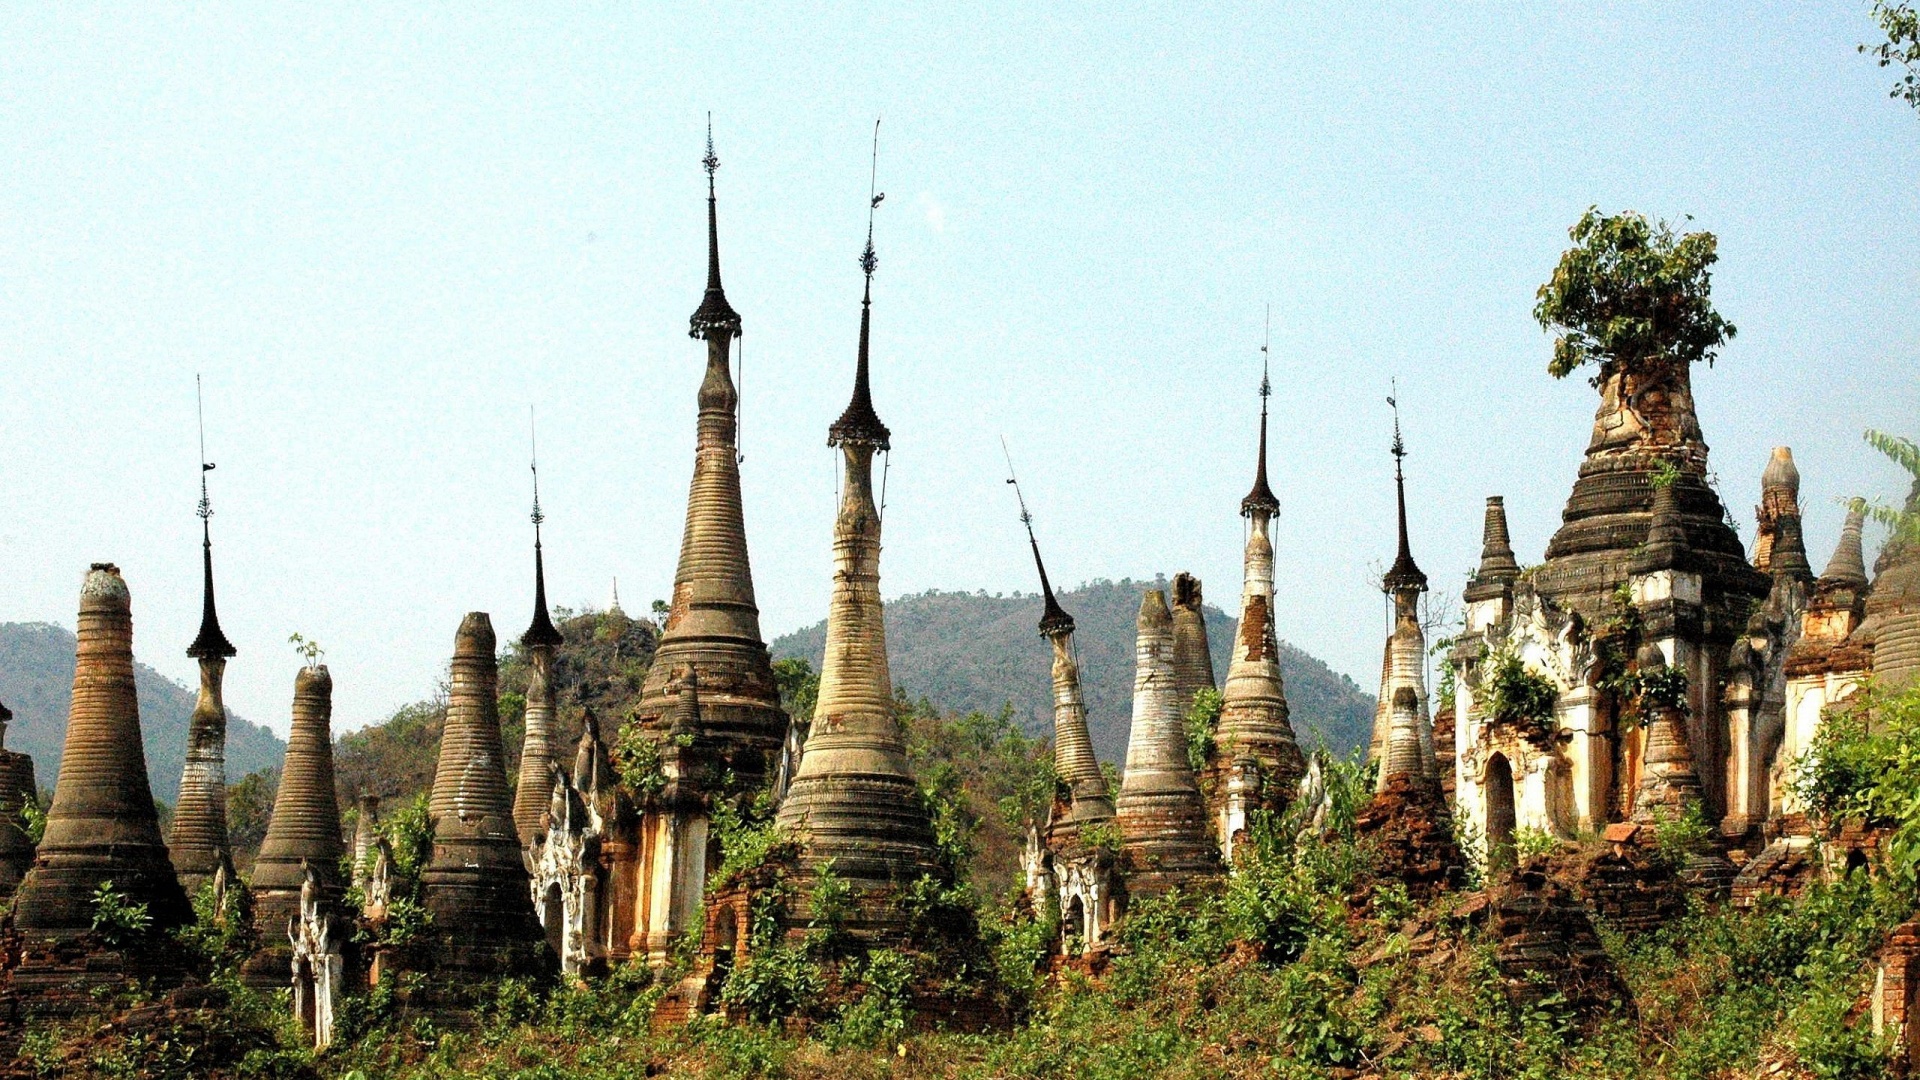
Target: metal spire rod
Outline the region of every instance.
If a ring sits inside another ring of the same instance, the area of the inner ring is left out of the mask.
[[[1397,403],[1397,378],[1390,381],[1390,393],[1386,400],[1393,412],[1393,420],[1394,434],[1391,451],[1396,461],[1396,482],[1402,480],[1402,462],[1407,453],[1401,434]]]
[[[1266,306],[1265,334],[1261,348],[1263,364],[1263,374],[1259,392],[1262,399],[1262,415],[1264,420],[1267,413],[1267,400],[1271,394],[1269,371],[1271,332],[1271,306],[1269,302]]]
[[[877,257],[873,246],[874,212],[886,196],[877,190],[877,154],[878,140],[881,118],[876,118],[870,169],[870,188],[869,229],[866,245],[859,263],[869,281],[877,268]]]
[[[1006,482],[1014,487],[1020,510],[1020,519],[1029,533],[1030,541],[1034,540],[1031,515],[1024,502],[1024,498],[1020,488],[1005,437],[1001,435],[1000,439],[1009,470],[1009,477]]]
[[[702,163],[709,178],[710,194],[710,201],[715,197],[715,174],[720,164],[715,152],[712,123],[712,115],[710,110],[707,117],[707,130],[706,153]]]
[[[531,458],[530,467],[533,478],[533,507],[530,519],[536,528],[536,548],[540,543],[540,528],[545,518],[540,505],[538,483],[537,444],[537,426],[534,406],[529,405]]]
[[[201,375],[196,372],[196,406],[199,435],[199,456],[201,473],[200,478],[202,492],[197,511],[198,516],[202,519],[204,532],[206,522],[212,515],[206,474],[215,468],[214,464],[207,461],[205,446],[204,407]]]

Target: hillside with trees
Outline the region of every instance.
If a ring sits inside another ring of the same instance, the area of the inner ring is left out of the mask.
[[[48,623],[0,623],[0,698],[15,714],[7,735],[7,749],[32,755],[40,787],[54,787],[63,750],[75,667],[76,639],[70,630]],[[135,680],[148,775],[154,797],[170,806],[176,799],[184,762],[188,724],[197,693],[143,664],[135,663]],[[285,752],[285,742],[267,728],[229,713],[226,756],[228,777],[238,778],[261,769],[278,769]]]

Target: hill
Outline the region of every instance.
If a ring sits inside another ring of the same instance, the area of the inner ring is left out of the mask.
[[[945,710],[995,712],[1010,701],[1019,727],[1030,735],[1051,734],[1050,652],[1035,630],[1043,602],[1037,594],[994,595],[931,591],[886,602],[886,627],[893,680],[912,697],[927,697]],[[1170,587],[1162,577],[1152,581],[1098,580],[1061,595],[1061,603],[1074,617],[1090,730],[1097,754],[1106,761],[1124,759],[1131,713],[1136,618],[1143,589]],[[1371,731],[1374,699],[1351,680],[1296,647],[1282,641],[1280,660],[1294,727],[1307,747],[1320,741],[1340,756],[1365,743]],[[802,657],[818,669],[824,649],[825,621],[776,639],[770,647],[777,658]],[[1223,683],[1237,620],[1210,603],[1205,610],[1217,681]]]
[[[38,783],[45,789],[54,787],[64,744],[75,665],[76,638],[66,628],[46,623],[0,623],[0,698],[15,714],[7,736],[7,748],[33,756]],[[136,661],[135,680],[148,774],[155,798],[171,805],[177,798],[189,722],[197,693]],[[229,713],[227,772],[230,780],[258,770],[280,768],[286,745],[274,732]]]

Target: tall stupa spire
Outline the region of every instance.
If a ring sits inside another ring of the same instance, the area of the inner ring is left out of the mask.
[[[1216,751],[1210,764],[1209,807],[1217,839],[1230,854],[1234,834],[1245,827],[1249,810],[1282,808],[1291,797],[1294,784],[1304,770],[1304,760],[1291,724],[1279,662],[1274,608],[1274,554],[1270,531],[1280,504],[1268,484],[1267,461],[1268,404],[1271,394],[1269,336],[1262,346],[1261,410],[1259,452],[1253,491],[1241,502],[1241,513],[1250,524],[1243,560],[1243,590],[1238,630],[1233,641],[1215,742]],[[1253,782],[1233,783],[1236,773]]]
[[[551,621],[546,596],[541,531],[545,517],[539,498],[537,458],[537,434],[532,427],[530,412],[531,458],[533,505],[530,520],[534,527],[535,597],[533,619],[520,640],[532,667],[526,696],[525,723],[518,784],[516,788],[513,813],[516,830],[524,848],[544,833],[545,814],[551,800],[555,764],[553,743],[556,701],[552,675],[554,652],[565,640]]]
[[[874,497],[872,467],[875,451],[888,449],[889,433],[872,409],[868,383],[871,282],[877,263],[872,244],[872,213],[883,197],[875,190],[870,196],[869,237],[860,261],[866,279],[854,398],[845,413],[830,427],[828,443],[843,453],[843,484],[834,533],[835,570],[820,683],[811,732],[778,816],[779,825],[801,839],[803,868],[809,871],[828,864],[860,894],[879,899],[893,884],[940,872],[929,814],[917,791],[900,728],[895,719],[880,592],[881,516]],[[884,902],[863,904],[853,921],[856,931],[875,938],[896,936],[906,928],[897,906]]]
[[[1393,437],[1391,453],[1395,460],[1395,474],[1398,528],[1398,551],[1394,562],[1383,579],[1383,591],[1397,594],[1406,590],[1417,592],[1426,591],[1428,584],[1427,578],[1414,561],[1410,549],[1405,493],[1403,463],[1407,453],[1401,431],[1398,412],[1397,385],[1387,399],[1393,414]]]
[[[200,496],[196,512],[203,525],[203,610],[199,633],[185,652],[198,662],[200,681],[198,697],[190,721],[182,776],[169,839],[169,855],[185,890],[191,895],[224,868],[227,880],[236,880],[228,839],[224,750],[228,723],[222,695],[225,662],[238,652],[220,629],[216,606],[210,533],[211,506],[207,476],[215,467],[206,454],[203,400],[200,393],[200,378],[196,375],[196,401],[199,432]]]
[[[1268,406],[1272,391],[1270,377],[1270,311],[1269,307],[1267,335],[1261,347],[1262,375],[1259,391],[1261,402],[1258,449],[1255,481],[1251,490],[1241,503],[1241,515],[1250,519],[1264,518],[1269,521],[1279,513],[1280,505],[1269,484],[1268,475]]]
[[[1390,451],[1395,460],[1398,550],[1395,561],[1382,578],[1382,590],[1392,598],[1394,623],[1383,655],[1383,675],[1369,751],[1371,761],[1383,762],[1390,748],[1391,730],[1395,722],[1394,705],[1401,689],[1411,690],[1417,702],[1420,742],[1430,767],[1434,756],[1425,677],[1426,644],[1418,613],[1419,595],[1428,589],[1428,578],[1416,565],[1410,551],[1403,463],[1407,453],[1398,418],[1397,385],[1386,399],[1393,413],[1393,439]],[[1384,766],[1375,777],[1382,789],[1389,777]]]
[[[702,301],[690,321],[690,337],[710,340],[717,335],[736,339],[742,332],[741,318],[728,302],[722,286],[717,228],[717,199],[715,177],[720,164],[714,148],[711,114],[708,116],[706,154],[702,161],[709,182],[708,209],[708,270],[706,286]]]
[[[1114,807],[1090,739],[1073,638],[1076,626],[1072,616],[1059,605],[1046,572],[1029,513],[1003,438],[1003,452],[1007,455],[1009,471],[1008,484],[1014,487],[1020,511],[1020,519],[1027,532],[1045,603],[1039,625],[1040,634],[1049,640],[1053,651],[1052,680],[1054,699],[1054,753],[1056,773],[1071,796],[1070,815],[1077,820],[1113,817]]]
[[[642,800],[643,829],[651,838],[633,855],[640,866],[613,872],[644,874],[646,900],[615,898],[623,919],[626,903],[636,904],[630,940],[643,947],[650,962],[664,965],[679,934],[699,916],[709,862],[685,853],[704,849],[708,816],[713,805],[762,788],[775,769],[789,727],[760,625],[744,521],[739,452],[740,393],[734,379],[731,359],[742,321],[722,292],[719,262],[716,179],[719,162],[710,137],[702,164],[708,183],[708,270],[705,296],[691,323],[691,335],[705,343],[705,371],[697,389],[695,451],[678,563],[662,634],[633,716],[640,729],[659,744],[677,779]],[[681,704],[681,686],[698,689],[689,712]],[[614,943],[617,960],[630,937]]]

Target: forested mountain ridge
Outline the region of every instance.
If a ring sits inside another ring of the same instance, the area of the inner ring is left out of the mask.
[[[912,698],[926,697],[946,711],[994,713],[1010,701],[1017,725],[1030,734],[1051,734],[1051,652],[1036,629],[1043,602],[1037,594],[997,595],[933,591],[889,600],[884,607],[892,680]],[[1096,579],[1058,597],[1077,622],[1076,641],[1093,744],[1101,759],[1117,762],[1124,758],[1131,713],[1136,621],[1143,590],[1171,588],[1165,578],[1151,581]],[[1280,642],[1280,661],[1294,728],[1306,748],[1321,742],[1340,756],[1365,742],[1371,731],[1375,699],[1347,677],[1294,646]],[[1216,680],[1223,685],[1238,621],[1211,603],[1205,609]],[[825,621],[778,638],[770,645],[775,657],[802,657],[819,669],[825,642]]]
[[[38,785],[50,789],[55,785],[63,751],[75,668],[76,638],[68,629],[48,623],[0,623],[0,698],[15,714],[7,735],[7,748],[33,756]],[[185,757],[187,731],[197,692],[136,661],[135,682],[148,775],[154,797],[170,805],[176,800]],[[229,712],[226,772],[232,781],[261,769],[279,769],[286,743],[268,729]]]

